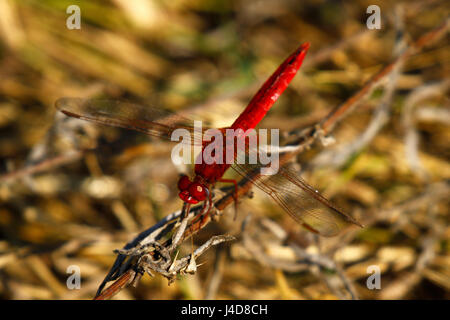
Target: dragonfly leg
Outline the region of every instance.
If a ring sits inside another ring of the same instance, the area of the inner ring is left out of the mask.
[[[210,193],[208,189],[204,189],[207,191],[208,197],[205,203],[204,209],[202,211],[200,216],[202,217],[200,223],[200,225],[203,225],[209,215],[210,212],[212,207],[212,196],[211,191]],[[207,207],[207,211],[206,209]]]
[[[186,218],[188,215],[190,211],[190,206],[192,206],[188,203],[184,202],[183,204],[182,213],[182,220]]]
[[[200,220],[199,222],[199,226],[202,226],[206,220],[206,219],[209,215],[212,205],[212,196],[208,189],[205,189],[207,193],[208,196],[206,200],[204,201],[201,212],[194,218],[190,227],[190,231],[192,232],[192,225],[197,223],[198,220]]]
[[[238,190],[238,185],[236,180],[232,179],[220,179],[217,181],[225,183],[233,183],[235,189],[233,194],[234,204],[235,216],[234,214],[234,219],[235,221],[237,217],[238,207],[237,209],[238,203],[238,198],[237,194]]]

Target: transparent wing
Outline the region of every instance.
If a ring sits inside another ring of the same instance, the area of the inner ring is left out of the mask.
[[[344,213],[303,180],[294,169],[291,164],[287,164],[280,168],[276,174],[267,176],[257,173],[263,166],[259,165],[239,164],[235,164],[231,167],[244,177],[252,181],[253,184],[273,198],[285,211],[299,223],[308,229],[324,236],[332,236],[336,235],[343,229],[352,223],[361,226],[358,222],[348,215]]]
[[[124,128],[144,133],[148,135],[170,140],[174,131],[178,129],[185,129],[191,134],[191,144],[202,145],[202,133],[209,128],[202,126],[201,130],[194,130],[194,121],[172,112],[148,106],[144,106],[124,101],[103,99],[88,99],[65,97],[57,100],[55,104],[56,108],[65,114],[69,116],[106,125]]]

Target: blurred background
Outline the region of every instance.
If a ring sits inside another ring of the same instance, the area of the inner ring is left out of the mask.
[[[214,127],[230,125],[262,83],[300,43],[308,41],[312,44],[301,70],[260,126],[295,131],[321,120],[328,112],[358,91],[369,78],[395,58],[404,47],[443,22],[449,16],[450,7],[447,1],[203,0],[80,0],[1,0],[0,5],[0,298],[5,299],[91,299],[115,259],[114,249],[120,248],[135,235],[181,207],[176,186],[179,174],[191,170],[174,166],[169,160],[172,144],[132,132],[71,119],[55,111],[54,101],[63,96],[121,99],[168,109],[209,120]],[[355,297],[366,299],[446,299],[450,298],[449,183],[450,175],[449,48],[448,35],[409,59],[333,131],[334,145],[318,145],[297,157],[307,181],[365,225],[363,229],[354,228],[334,238],[320,238],[297,226],[271,199],[255,190],[252,199],[240,199],[238,220],[234,221],[232,205],[218,222],[213,222],[180,249],[187,254],[215,234],[235,234],[237,240],[209,250],[197,263],[203,263],[195,275],[182,276],[169,287],[165,278],[144,276],[137,287],[124,289],[113,299],[344,299]],[[377,4],[381,11],[381,29],[367,29],[367,6]],[[66,9],[73,4],[80,6],[81,29],[68,30]],[[66,285],[69,266],[81,268],[81,289],[69,290]],[[366,284],[375,264],[381,273],[381,289],[370,290]],[[293,243],[311,258],[309,263],[301,263],[289,243]],[[249,226],[242,232],[242,219],[251,215]]]

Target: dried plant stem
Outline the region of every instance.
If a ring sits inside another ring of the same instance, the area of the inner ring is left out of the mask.
[[[79,160],[83,156],[84,152],[79,150],[74,150],[67,153],[51,158],[30,166],[24,168],[19,170],[4,174],[5,175],[0,176],[0,183],[12,181],[32,175],[36,173],[42,172],[48,170],[54,169],[57,167]]]
[[[337,123],[343,118],[345,114],[351,111],[355,108],[382,83],[387,80],[388,76],[393,72],[397,66],[413,55],[418,53],[425,47],[431,44],[444,36],[448,29],[450,19],[446,19],[441,25],[421,37],[409,46],[392,62],[386,66],[379,72],[372,77],[361,89],[343,103],[334,109],[321,123],[321,129],[326,133],[330,132]]]

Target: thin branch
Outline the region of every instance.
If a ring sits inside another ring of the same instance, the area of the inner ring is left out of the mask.
[[[407,161],[412,171],[416,173],[419,177],[426,178],[429,176],[421,163],[418,155],[419,143],[419,135],[415,127],[414,110],[418,103],[433,96],[439,95],[446,91],[450,86],[450,80],[447,79],[442,82],[424,85],[413,90],[406,99],[404,107],[404,111],[402,114],[402,121],[405,128],[405,153]],[[441,118],[445,120],[445,117]]]
[[[441,25],[421,37],[409,46],[393,61],[376,74],[357,92],[343,103],[334,109],[321,123],[321,129],[326,133],[330,132],[333,128],[344,116],[362,103],[366,97],[372,93],[376,88],[384,82],[395,68],[413,55],[418,53],[425,47],[430,45],[445,35],[450,24],[450,20],[448,17]]]
[[[0,183],[6,182],[10,182],[14,180],[20,179],[44,171],[51,170],[69,163],[72,163],[82,158],[84,152],[80,150],[71,150],[71,151],[53,158],[47,159],[40,162],[21,169],[4,174],[0,176]]]
[[[342,166],[351,156],[359,151],[372,141],[381,129],[387,124],[390,119],[391,113],[391,107],[398,79],[403,65],[403,61],[399,61],[394,67],[387,78],[384,93],[378,106],[375,111],[373,116],[365,131],[352,141],[333,150],[328,150],[321,153],[313,160],[313,164],[317,166],[321,166],[325,164],[337,167]],[[403,16],[403,10],[401,5],[396,7],[395,21],[396,23],[396,38],[393,50],[393,56],[398,57],[405,48],[405,38]]]

